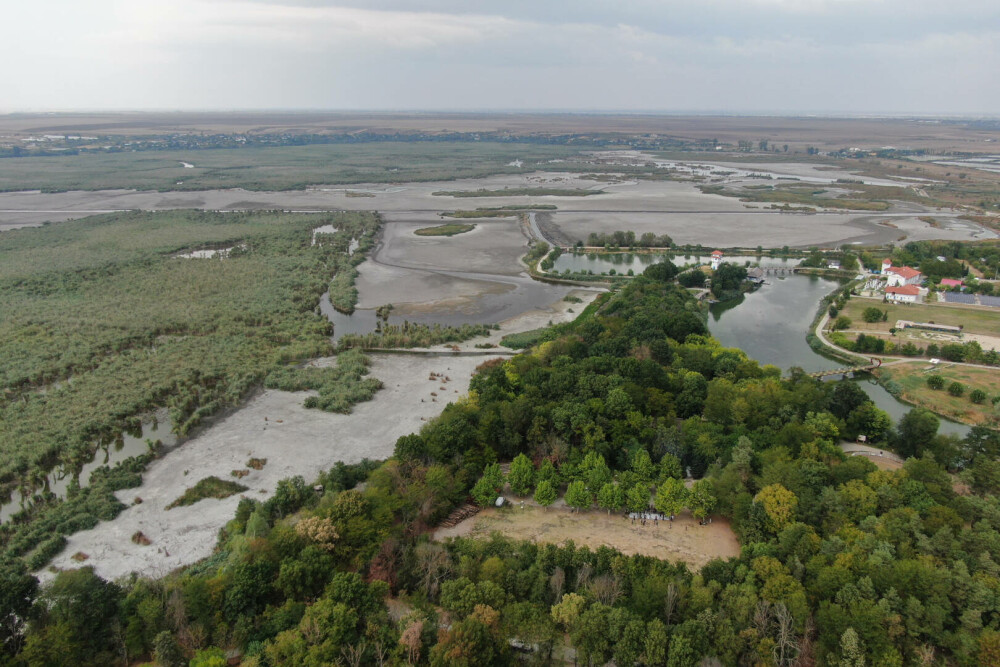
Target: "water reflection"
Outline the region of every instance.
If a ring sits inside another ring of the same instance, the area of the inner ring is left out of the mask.
[[[725,346],[741,348],[751,357],[763,364],[773,364],[786,371],[795,365],[810,373],[844,367],[844,363],[829,359],[813,351],[805,339],[822,298],[838,288],[838,282],[817,277],[795,274],[783,278],[770,276],[767,283],[757,291],[732,301],[710,305],[709,327],[713,336]],[[861,386],[877,405],[897,421],[913,407],[896,399],[882,387],[869,378],[858,380]],[[964,436],[969,430],[968,426],[941,418],[940,432]]]
[[[613,270],[617,273],[626,273],[631,269],[635,274],[642,273],[650,264],[669,261],[680,267],[710,264],[712,258],[708,255],[683,254],[607,253],[592,253],[582,254],[564,253],[556,259],[552,271],[561,273],[568,269],[571,273],[580,273],[589,271],[595,274],[601,274]],[[755,264],[765,268],[792,268],[801,262],[801,258],[786,258],[763,256],[740,256],[734,255],[727,257],[725,261],[740,265]]]
[[[124,433],[114,441],[98,447],[92,459],[81,467],[79,471],[72,471],[56,469],[49,472],[46,477],[48,490],[59,498],[64,498],[71,483],[75,480],[82,486],[86,486],[93,471],[102,466],[113,467],[120,462],[130,457],[145,454],[150,450],[147,441],[160,441],[164,449],[172,448],[177,442],[177,437],[171,431],[168,411],[161,410],[153,415],[143,420],[140,428],[131,433]],[[28,504],[31,498],[23,498],[15,491],[10,501],[0,506],[0,522],[5,521]]]

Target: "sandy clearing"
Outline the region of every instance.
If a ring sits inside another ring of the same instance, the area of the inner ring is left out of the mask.
[[[979,343],[984,350],[1000,350],[1000,337],[991,336],[979,334],[963,334],[963,338],[966,342],[970,342],[974,341]]]
[[[386,385],[370,402],[359,404],[349,416],[304,409],[302,404],[306,394],[266,390],[251,398],[244,407],[219,421],[148,467],[141,487],[118,492],[119,499],[130,506],[136,496],[144,501],[125,510],[115,519],[69,537],[66,549],[53,560],[53,566],[64,568],[80,567],[70,557],[79,551],[91,556],[86,562],[102,577],[113,579],[134,571],[145,576],[160,576],[212,554],[218,530],[233,517],[240,495],[221,500],[207,499],[190,506],[163,511],[167,505],[199,480],[211,474],[229,480],[232,469],[243,469],[249,457],[268,458],[268,465],[240,480],[249,489],[244,495],[262,500],[270,496],[279,480],[299,474],[311,482],[319,470],[328,468],[337,461],[356,462],[363,458],[382,459],[392,454],[396,438],[418,430],[424,422],[436,416],[447,402],[466,393],[472,372],[486,357],[426,357],[399,355],[374,355],[371,373]],[[446,397],[437,384],[427,381],[430,372],[442,373],[450,377]],[[144,547],[131,543],[130,536],[140,529],[153,543]],[[37,573],[44,581],[54,576],[47,570]],[[333,363],[330,358],[315,361],[318,365]],[[437,400],[429,393],[438,392]]]
[[[495,531],[511,538],[558,544],[573,540],[577,546],[587,546],[593,549],[602,546],[613,547],[628,555],[641,554],[671,561],[683,561],[698,569],[714,558],[737,557],[740,553],[740,545],[727,520],[716,517],[710,525],[700,526],[686,509],[674,522],[647,523],[643,526],[617,514],[610,515],[598,510],[575,514],[566,508],[552,507],[545,509],[526,504],[523,508],[517,505],[500,510],[489,508],[451,528],[437,530],[433,536],[439,540],[460,536],[487,537]]]

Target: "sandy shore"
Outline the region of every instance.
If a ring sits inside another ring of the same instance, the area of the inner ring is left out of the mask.
[[[310,483],[319,471],[341,461],[352,463],[364,458],[383,459],[391,455],[397,438],[419,430],[424,423],[439,414],[446,404],[467,392],[473,370],[490,356],[424,356],[401,354],[372,354],[371,375],[383,381],[384,387],[371,401],[357,405],[351,415],[331,414],[302,407],[307,394],[266,390],[254,396],[242,408],[215,423],[149,467],[141,487],[118,492],[119,499],[129,507],[115,519],[69,537],[67,547],[51,564],[66,569],[91,564],[99,575],[112,579],[134,572],[154,578],[211,555],[219,530],[232,518],[241,495],[262,500],[271,496],[279,480],[301,474]],[[473,350],[476,343],[499,343],[501,336],[571,320],[603,290],[583,288],[571,291],[582,303],[558,301],[543,308],[532,309],[501,323],[488,339],[480,338],[460,344],[460,349]],[[211,475],[232,480],[231,470],[244,469],[250,457],[269,459],[267,465],[239,480],[249,491],[223,500],[207,499],[188,507],[164,508],[200,479]],[[135,531],[142,531],[153,543],[147,547],[130,542]],[[451,378],[446,384],[427,381],[431,371]],[[71,559],[79,551],[90,556],[83,564]],[[334,357],[313,361],[317,366],[335,363]],[[44,581],[54,576],[48,570],[37,573]],[[441,345],[433,350],[445,353],[449,350]],[[142,504],[132,504],[138,496]]]
[[[392,454],[396,438],[418,430],[450,401],[467,392],[472,371],[487,358],[481,357],[425,357],[401,355],[374,355],[371,373],[386,385],[371,401],[357,405],[350,416],[304,409],[305,394],[266,390],[253,397],[245,406],[211,426],[149,467],[141,487],[118,492],[119,499],[130,506],[114,520],[69,537],[66,549],[51,563],[61,569],[81,566],[70,557],[81,551],[90,557],[84,564],[92,565],[100,576],[111,579],[135,572],[145,576],[160,576],[212,554],[219,529],[233,517],[240,496],[203,500],[191,506],[164,510],[166,506],[199,480],[211,475],[230,480],[233,469],[244,469],[249,457],[268,458],[268,464],[260,471],[253,470],[239,482],[250,488],[242,495],[263,500],[272,494],[279,480],[300,474],[310,483],[321,469],[327,469],[337,461],[356,462],[363,458],[382,459]],[[129,539],[139,530],[153,541],[150,546],[138,546]],[[450,378],[442,392],[440,382],[428,382],[430,372],[442,373]],[[49,571],[37,573],[43,580],[53,577]],[[332,364],[332,359],[321,359],[316,364]],[[142,504],[131,505],[136,497],[142,498]]]

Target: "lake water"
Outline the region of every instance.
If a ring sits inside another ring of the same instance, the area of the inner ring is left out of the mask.
[[[637,274],[642,273],[649,265],[665,261],[669,261],[680,267],[691,265],[701,265],[710,264],[712,258],[707,255],[681,255],[633,253],[589,253],[585,254],[563,253],[554,263],[553,272],[561,273],[567,269],[572,273],[580,273],[589,271],[597,275],[608,272],[613,269],[621,275],[631,269]],[[801,263],[801,258],[784,258],[764,256],[734,256],[726,257],[724,261],[738,265],[755,264],[765,268],[791,268]]]
[[[146,440],[161,441],[163,449],[169,449],[176,445],[177,438],[170,428],[169,416],[166,410],[160,410],[154,415],[143,420],[141,434],[123,434],[118,441],[97,449],[92,460],[84,465],[77,474],[67,471],[54,470],[48,473],[49,491],[61,498],[65,497],[66,490],[74,478],[78,480],[81,486],[87,486],[91,473],[100,466],[114,467],[118,463],[130,457],[147,453],[150,450]],[[27,502],[15,491],[10,502],[0,505],[0,522],[5,521],[12,515],[22,509],[22,500]]]
[[[768,284],[740,299],[710,305],[709,328],[713,336],[725,346],[741,348],[751,357],[763,364],[772,364],[786,371],[795,365],[808,373],[845,367],[845,363],[829,359],[813,351],[805,339],[822,298],[832,292],[839,286],[837,282],[816,277],[796,274],[784,278],[768,277]],[[862,376],[857,381],[874,402],[897,421],[913,407],[896,399],[872,379]],[[969,430],[968,426],[941,418],[940,432],[965,436]]]

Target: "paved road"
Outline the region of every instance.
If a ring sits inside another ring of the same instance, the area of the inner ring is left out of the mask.
[[[883,458],[901,464],[905,462],[903,458],[887,450],[874,447],[867,445],[845,441],[840,443],[840,448],[845,454],[852,455],[862,455],[874,458]]]
[[[856,353],[836,345],[827,338],[823,330],[830,318],[828,311],[822,317],[816,327],[814,332],[823,344],[841,353],[859,361],[859,365],[869,365],[871,359],[883,359],[882,367],[911,362],[929,362],[921,357],[911,357],[870,354],[864,357]],[[997,366],[949,361],[942,363],[942,366],[960,366],[993,370],[1000,370]]]

